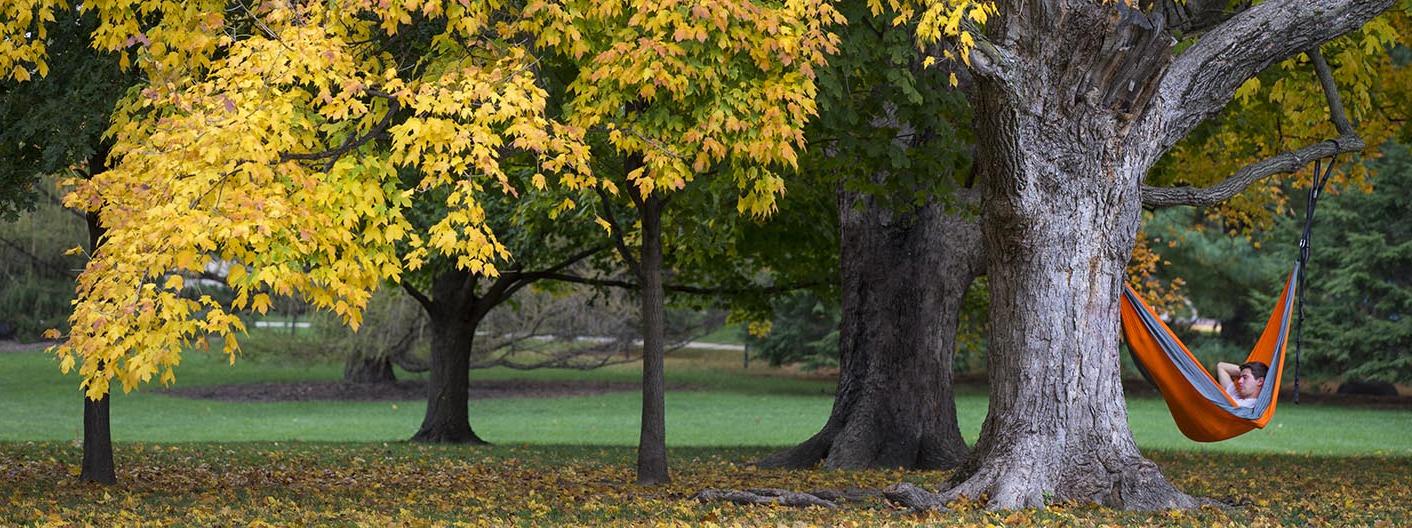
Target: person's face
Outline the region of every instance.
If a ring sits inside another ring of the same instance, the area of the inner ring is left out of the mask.
[[[1256,378],[1249,368],[1241,369],[1240,376],[1236,381],[1237,393],[1243,398],[1253,398],[1257,396],[1263,386],[1264,378]]]

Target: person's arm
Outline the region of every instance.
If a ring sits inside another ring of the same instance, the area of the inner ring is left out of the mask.
[[[1218,362],[1217,367],[1217,373],[1218,381],[1223,388],[1234,386],[1233,377],[1240,377],[1240,369],[1239,365],[1223,362]]]

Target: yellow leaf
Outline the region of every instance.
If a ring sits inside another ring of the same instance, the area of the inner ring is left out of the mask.
[[[267,294],[259,293],[254,295],[251,304],[251,309],[263,315],[266,313],[271,304],[270,298]]]

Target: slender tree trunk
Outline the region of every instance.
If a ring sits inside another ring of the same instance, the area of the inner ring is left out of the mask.
[[[643,342],[642,405],[641,428],[637,465],[637,483],[647,485],[670,483],[665,442],[664,347],[664,292],[663,288],[661,222],[663,204],[657,194],[644,197],[640,205],[642,232],[640,270],[641,286],[641,311]]]
[[[106,484],[116,484],[109,414],[110,396],[106,394],[98,400],[93,400],[83,395],[84,407],[84,416],[83,457],[79,479],[85,482],[96,482]],[[90,245],[90,255],[98,249],[104,230],[100,224],[97,212],[89,212],[86,216]]]
[[[91,400],[84,396],[84,427],[83,458],[79,480],[85,482],[94,482],[111,485],[116,483],[115,470],[111,440],[109,414],[109,395],[104,395],[100,400]]]
[[[431,328],[431,362],[427,408],[423,423],[411,440],[415,442],[476,444],[487,444],[470,427],[468,415],[469,365],[475,329],[482,314],[469,310],[468,289],[464,285],[469,277],[466,271],[453,270],[441,274],[434,280],[432,306],[428,309]]]
[[[1011,16],[1004,28],[1051,39],[1026,46],[1016,70],[1026,72],[1012,92],[983,80],[976,98],[978,161],[985,186],[983,225],[991,296],[989,354],[990,408],[972,457],[957,473],[948,496],[988,497],[990,508],[1038,507],[1053,501],[1093,502],[1126,509],[1193,508],[1198,502],[1174,488],[1153,463],[1141,456],[1130,432],[1120,379],[1118,297],[1140,219],[1140,183],[1156,154],[1131,150],[1129,121],[1167,59],[1168,40],[1147,38],[1147,31],[1162,31],[1161,24],[1130,24],[1143,15],[1131,11],[1121,19],[1106,5],[1070,11]]]
[[[808,468],[822,461],[827,468],[902,467],[920,469],[939,469],[957,466],[968,453],[956,420],[952,375],[956,331],[964,292],[984,267],[977,224],[946,213],[935,202],[908,214],[897,214],[859,194],[843,192],[840,200],[843,301],[843,318],[840,334],[841,373],[833,411],[821,431],[800,445],[761,460],[761,466]]]

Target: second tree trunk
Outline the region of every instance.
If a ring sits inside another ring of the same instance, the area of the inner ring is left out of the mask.
[[[826,468],[901,467],[919,469],[939,469],[957,466],[968,453],[956,419],[952,374],[958,320],[965,291],[984,267],[978,227],[934,203],[908,213],[896,213],[860,194],[844,192],[840,200],[843,318],[840,331],[840,381],[832,412],[823,429],[802,444],[761,460],[761,466],[805,468],[822,462]]]

